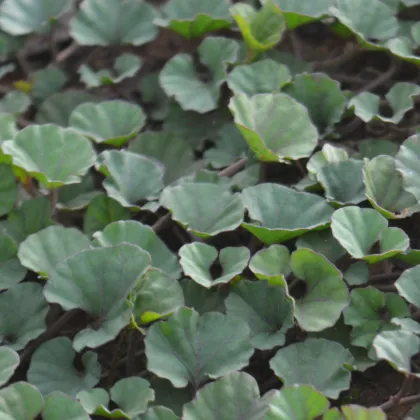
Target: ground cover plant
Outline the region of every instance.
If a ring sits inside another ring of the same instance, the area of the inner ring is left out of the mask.
[[[420,419],[420,138],[417,130],[420,125],[420,0],[263,0],[234,2],[226,0],[0,0],[0,419],[43,420],[119,418],[142,420],[340,420]]]

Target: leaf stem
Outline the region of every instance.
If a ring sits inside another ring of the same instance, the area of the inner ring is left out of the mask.
[[[415,377],[410,375],[406,375],[399,391],[394,395],[390,397],[388,401],[380,405],[380,408],[384,411],[390,411],[395,407],[399,405],[407,405],[404,401],[410,401],[414,397],[420,397],[419,394],[411,397],[402,398],[410,389],[414,381]]]

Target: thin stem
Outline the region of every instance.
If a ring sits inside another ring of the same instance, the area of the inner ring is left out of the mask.
[[[80,47],[79,45],[74,42],[73,43],[68,46],[68,47],[61,51],[57,54],[55,59],[56,63],[61,63],[65,61],[66,60],[77,51]]]
[[[53,219],[56,213],[56,212],[58,200],[58,188],[54,188],[50,190],[50,194],[49,197],[51,205],[52,213],[52,215]]]
[[[389,273],[384,273],[373,275],[369,277],[369,283],[376,283],[381,282],[392,281],[396,280],[401,276],[402,272],[391,272]]]
[[[380,408],[384,411],[389,411],[395,407],[399,405],[401,405],[401,403],[403,399],[402,397],[409,391],[414,381],[415,377],[410,375],[406,375],[404,379],[403,383],[399,391],[395,395],[390,397],[388,401],[380,405]],[[410,398],[412,397],[408,397],[406,398]]]
[[[386,82],[393,77],[401,65],[399,61],[394,59],[393,57],[390,57],[391,61],[391,63],[390,67],[386,72],[381,74],[380,76],[373,80],[369,82],[356,91],[356,93],[359,93],[372,90],[378,87]]]

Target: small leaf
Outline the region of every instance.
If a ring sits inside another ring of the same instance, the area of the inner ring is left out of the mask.
[[[18,190],[15,176],[13,170],[9,165],[0,163],[0,216],[4,216],[12,210],[17,199]]]
[[[344,278],[348,285],[353,286],[364,284],[368,282],[369,272],[369,266],[365,261],[360,261],[350,265],[350,266],[343,274]]]
[[[411,268],[404,271],[396,282],[395,286],[399,294],[409,302],[416,306],[420,305],[420,287],[418,283],[418,279],[420,274],[420,266],[416,266]]]
[[[290,384],[310,384],[317,390],[330,398],[337,399],[341,391],[346,390],[350,387],[351,374],[347,366],[353,362],[353,358],[349,351],[339,344],[335,342],[323,339],[310,338],[302,342],[295,343],[279,350],[276,354],[270,361],[270,367],[286,386]]]
[[[244,210],[244,206],[240,198],[239,194],[231,194],[226,187],[208,183],[185,183],[178,186],[165,188],[161,195],[160,200],[161,205],[167,208],[171,211],[173,219],[181,224],[186,226],[188,230],[201,237],[205,238],[216,235],[220,233],[234,230],[242,223]]]
[[[30,97],[26,93],[18,91],[11,91],[5,94],[0,101],[0,112],[4,113],[8,113],[12,114],[17,115],[21,114],[28,110],[31,103]]]
[[[48,188],[56,188],[65,184],[77,183],[94,163],[95,159],[95,153],[89,141],[81,135],[74,132],[69,129],[64,129],[56,125],[48,124],[46,125],[31,125],[19,132],[14,140],[6,140],[1,146],[4,153],[12,156],[13,164],[24,170]]]
[[[330,144],[325,144],[322,148],[322,150],[315,153],[310,158],[307,163],[307,169],[309,173],[310,178],[316,179],[317,174],[320,172],[323,167],[329,164],[342,162],[350,159],[346,150],[340,147],[336,147]]]
[[[158,35],[158,29],[153,23],[153,19],[158,16],[154,8],[143,0],[126,0],[122,2],[111,0],[84,0],[81,5],[78,11],[71,21],[70,26],[70,33],[72,38],[80,45],[98,45],[102,46],[128,44],[139,46],[151,41]]]
[[[304,297],[296,300],[295,317],[301,327],[307,331],[320,331],[334,325],[339,318],[344,308],[348,305],[349,299],[348,290],[346,285],[343,280],[341,272],[323,256],[316,253],[308,249],[297,249],[291,256],[291,267],[293,272],[297,278],[303,280],[306,284],[306,291]]]
[[[20,361],[19,356],[14,350],[9,347],[4,346],[0,346],[0,387],[7,383],[10,378],[13,374],[16,369],[19,365]]]
[[[161,121],[165,119],[168,113],[170,101],[161,87],[159,83],[159,72],[154,72],[146,74],[142,77],[138,85],[137,90],[141,92],[142,100],[147,105],[149,118],[153,120]]]
[[[328,227],[333,210],[324,199],[316,195],[304,192],[298,192],[292,189],[278,184],[268,183],[258,185],[246,188],[242,192],[242,198],[249,215],[251,222],[249,223],[244,222],[242,226],[256,236],[266,244],[270,244],[282,242],[300,235],[311,230]]]
[[[358,145],[360,157],[361,159],[365,158],[372,159],[380,155],[385,155],[393,157],[396,155],[399,149],[399,145],[394,142],[388,140],[380,139],[366,139],[359,142]]]
[[[147,411],[147,412],[143,414],[138,417],[138,420],[181,420],[181,418],[174,414],[173,411],[165,407],[161,406],[157,406],[155,407],[150,407]]]
[[[69,420],[90,420],[90,418],[80,403],[64,393],[60,391],[53,391],[46,398],[44,407],[42,411],[42,418],[45,420],[57,420],[65,418]]]
[[[97,143],[109,144],[119,148],[135,136],[141,130],[145,123],[146,117],[142,109],[138,106],[122,100],[111,100],[98,103],[85,103],[80,105],[74,109],[70,116],[69,125],[78,132],[88,137]]]
[[[43,101],[52,95],[60,91],[68,80],[66,73],[57,66],[52,65],[45,68],[37,71],[31,78],[33,84],[32,91],[32,95],[35,100],[39,102]]]
[[[57,337],[39,345],[32,356],[27,374],[28,381],[39,389],[40,392],[45,396],[54,391],[60,391],[71,397],[75,397],[80,390],[91,389],[99,382],[101,371],[101,367],[98,361],[98,357],[96,353],[89,351],[85,352],[82,356],[83,371],[78,371],[73,364],[73,360],[76,354],[72,347],[72,343],[70,339],[66,337]]]
[[[294,99],[284,93],[266,94],[259,94],[249,98],[246,94],[241,93],[234,96],[229,103],[229,108],[234,116],[234,121],[258,159],[262,161],[282,162],[286,160],[295,160],[310,156],[318,143],[318,131],[311,121],[307,109]]]
[[[180,308],[165,322],[156,323],[149,328],[145,340],[146,354],[148,362],[148,370],[159,376],[170,380],[175,387],[183,388],[190,382],[196,389],[209,378],[215,379],[246,366],[253,352],[249,339],[249,328],[246,323],[236,318],[213,312],[204,314],[200,317],[194,310],[186,308]]]
[[[202,243],[197,242],[183,245],[179,250],[180,262],[185,274],[204,287],[209,288],[216,286],[216,285],[230,282],[246,268],[250,255],[248,248],[242,247],[227,247],[222,249],[219,254],[215,247]]]

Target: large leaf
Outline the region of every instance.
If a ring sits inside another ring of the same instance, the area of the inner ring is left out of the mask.
[[[18,257],[22,264],[24,266],[39,274],[42,277],[47,277],[52,271],[56,264],[62,261],[68,257],[84,249],[89,248],[90,243],[89,239],[78,230],[73,228],[66,228],[62,226],[51,226],[29,236],[20,244],[19,248]]]
[[[92,246],[96,246],[107,247],[116,245],[122,243],[130,243],[138,246],[149,253],[151,258],[151,265],[165,272],[171,277],[178,278],[181,268],[178,262],[176,255],[172,253],[162,240],[158,237],[151,227],[142,224],[136,221],[119,221],[108,224],[102,232],[96,232],[93,236]]]
[[[161,377],[169,379],[175,387],[183,388],[190,382],[196,390],[205,381],[210,378],[215,379],[246,366],[253,352],[249,339],[250,330],[246,323],[236,318],[213,312],[200,316],[193,309],[181,308],[170,317],[168,321],[155,324],[148,330],[145,341],[148,370]]]
[[[210,288],[221,284],[230,282],[246,268],[250,255],[249,249],[242,247],[227,247],[222,249],[219,254],[215,247],[202,243],[197,242],[183,245],[179,251],[180,263],[185,274],[192,278],[197,283],[207,288]],[[220,270],[216,266],[220,264]]]
[[[48,311],[48,305],[43,295],[42,286],[33,282],[27,282],[16,285],[4,292],[0,294],[0,342],[7,345],[14,350],[20,350],[24,348],[28,342],[36,338],[46,330],[45,318]]]
[[[212,32],[221,29],[228,28],[231,24],[231,18],[229,12],[229,4],[228,0],[215,0],[210,3],[197,0],[171,0],[165,6],[162,11],[163,16],[154,20],[157,25],[168,28],[176,32],[186,38],[198,37],[208,32]]]
[[[81,5],[78,12],[72,20],[70,26],[70,31],[72,38],[82,45],[100,45],[102,46],[123,44],[142,45],[152,40],[157,36],[158,30],[153,23],[153,19],[157,16],[155,9],[143,0],[126,0],[123,2],[111,0],[84,0]]]
[[[233,287],[226,301],[226,306],[227,314],[236,316],[243,319],[249,326],[251,330],[251,341],[253,346],[258,349],[266,350],[278,346],[284,345],[286,331],[293,326],[293,304],[285,289],[282,285],[277,285],[273,286],[265,281],[256,282],[242,281]]]
[[[260,94],[250,97],[241,93],[234,96],[229,103],[229,109],[233,113],[235,122],[258,159],[264,161],[281,162],[288,159],[294,160],[310,156],[318,143],[318,133],[316,128],[312,123],[306,108],[291,97],[283,93],[267,94]]]
[[[174,97],[185,111],[195,111],[201,113],[205,113],[217,108],[220,95],[220,88],[223,82],[226,80],[227,74],[225,70],[226,62],[235,62],[237,57],[239,46],[235,40],[219,37],[208,37],[201,44],[198,49],[198,54],[200,62],[206,66],[207,70],[202,73],[197,69],[193,57],[187,54],[178,54],[166,63],[161,72],[159,78],[161,87],[169,97]]]
[[[15,370],[19,365],[20,361],[19,356],[14,350],[9,347],[4,346],[0,346],[0,387],[4,385],[9,379],[13,374]]]
[[[182,419],[188,420],[263,420],[268,409],[267,399],[260,399],[258,385],[254,378],[246,373],[242,372],[235,372],[229,374],[218,380],[201,388],[196,395],[195,399],[184,406]]]
[[[276,354],[270,361],[270,367],[286,386],[290,384],[309,384],[328,397],[336,399],[341,391],[348,389],[350,385],[351,374],[349,370],[349,366],[353,361],[353,357],[350,352],[338,343],[323,339],[309,338],[302,342],[295,343],[279,350]]]
[[[204,238],[213,236],[219,233],[234,230],[243,222],[244,206],[240,197],[238,194],[231,194],[226,187],[208,183],[194,183],[190,182],[178,186],[165,188],[161,195],[160,200],[161,205],[169,209],[172,214],[173,219],[185,226],[196,235]]]
[[[306,284],[306,290],[305,295],[301,298],[296,300],[296,306],[294,315],[301,327],[307,331],[320,331],[334,325],[339,318],[344,308],[348,305],[349,299],[348,290],[341,273],[336,267],[323,256],[308,249],[298,249],[292,254],[290,263],[293,272],[297,278],[303,280]]]
[[[62,185],[75,183],[79,182],[81,178],[95,162],[95,153],[89,140],[69,129],[64,129],[51,123],[46,125],[30,125],[19,132],[14,140],[7,140],[1,146],[4,153],[12,156],[13,164],[22,169],[49,188],[56,188]]]
[[[29,0],[6,0],[2,2],[0,10],[0,28],[11,35],[26,35],[32,32],[44,32],[49,29],[57,17],[68,11],[72,5],[72,1],[64,0],[41,0],[37,2],[33,2]]]
[[[415,266],[415,267],[405,270],[401,275],[395,284],[399,294],[403,297],[409,302],[416,306],[420,306],[420,289],[418,279],[420,276],[420,265]]]
[[[146,117],[141,108],[138,106],[122,100],[111,100],[98,103],[88,103],[82,104],[75,108],[71,114],[69,122],[70,126],[80,133],[85,135],[97,143],[101,143],[110,144],[116,147],[121,147],[138,133],[144,125]]]
[[[148,253],[135,245],[124,243],[113,246],[84,250],[57,264],[44,290],[45,297],[51,303],[58,303],[66,310],[81,308],[91,315],[92,322],[87,328],[78,332],[73,343],[75,349],[80,350],[87,346],[96,347],[113,339],[128,322],[132,310],[127,303],[127,297],[138,279],[150,266],[150,257]]]
[[[266,183],[255,186],[246,188],[242,191],[242,198],[249,215],[251,222],[241,224],[248,230],[266,244],[280,243],[309,231],[319,228],[325,228],[329,225],[333,210],[324,199],[316,195],[304,192],[298,192],[292,189],[278,184],[269,183]]]
[[[36,386],[43,395],[45,396],[54,391],[61,391],[70,396],[74,397],[82,390],[93,388],[99,382],[101,371],[101,367],[98,361],[98,357],[96,353],[89,351],[85,352],[81,358],[83,371],[79,371],[74,367],[73,362],[76,354],[72,347],[72,343],[70,339],[66,337],[57,337],[40,345],[33,354],[27,374],[28,382]]]
[[[108,177],[103,181],[103,185],[109,196],[113,198],[123,206],[134,210],[140,208],[138,202],[147,200],[156,199],[163,187],[163,180],[164,168],[156,161],[128,151],[107,150],[101,153],[98,158],[98,169]]]
[[[90,418],[86,412],[83,408],[80,403],[79,403],[68,395],[60,391],[52,391],[45,400],[45,404],[42,411],[42,416],[43,420],[57,420],[63,418],[70,420],[90,420]]]
[[[331,228],[334,236],[353,258],[363,259],[372,264],[391,257],[407,250],[409,245],[409,238],[401,229],[387,226],[389,222],[374,209],[361,208],[353,206],[349,206],[335,211],[332,217]],[[371,250],[377,242],[379,245],[379,251]]]

